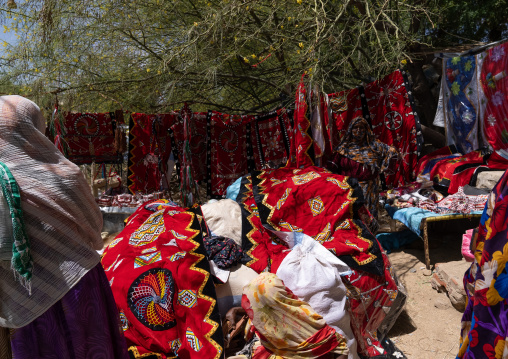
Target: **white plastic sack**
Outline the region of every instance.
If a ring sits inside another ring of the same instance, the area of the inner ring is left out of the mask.
[[[306,302],[319,314],[324,318],[327,323],[346,338],[350,350],[348,359],[357,359],[357,344],[351,329],[349,313],[346,308],[346,289],[340,276],[350,273],[350,268],[318,242],[305,234],[294,235],[295,246],[282,262],[276,274],[293,293]]]

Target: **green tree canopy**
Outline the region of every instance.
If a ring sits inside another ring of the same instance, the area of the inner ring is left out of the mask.
[[[308,79],[328,92],[339,91],[387,74],[411,59],[411,45],[423,42],[426,35],[421,23],[431,25],[435,15],[420,1],[392,0],[373,1],[303,0],[278,1],[272,0],[91,0],[87,1],[49,0],[17,1],[17,9],[8,8],[6,4],[0,5],[0,13],[5,31],[15,32],[18,37],[17,44],[0,43],[5,48],[0,61],[0,87],[8,82],[18,84],[23,94],[45,104],[53,102],[56,94],[69,110],[97,111],[120,107],[126,110],[150,112],[165,111],[180,107],[185,101],[193,104],[193,109],[215,108],[220,110],[253,112],[267,110],[293,98],[295,87],[305,72]]]

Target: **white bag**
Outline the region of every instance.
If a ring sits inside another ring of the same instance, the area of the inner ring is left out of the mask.
[[[293,293],[306,302],[319,314],[323,317],[325,322],[346,338],[349,350],[348,359],[357,359],[357,344],[351,328],[349,313],[346,308],[347,299],[346,294],[346,289],[340,277],[350,273],[350,268],[313,238],[301,233],[294,233],[294,246],[291,251],[282,262],[276,274]]]

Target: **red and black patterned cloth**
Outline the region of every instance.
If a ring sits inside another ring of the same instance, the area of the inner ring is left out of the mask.
[[[110,113],[66,113],[63,120],[63,136],[67,157],[71,161],[76,164],[105,163],[120,163],[123,159],[123,155],[115,144],[115,138],[116,126],[123,123],[123,117],[118,116],[114,111]]]
[[[216,296],[202,237],[202,227],[199,209],[185,210],[166,200],[160,200],[147,203],[130,216],[125,228],[106,249],[102,259],[102,263],[112,289],[122,322],[122,328],[132,357],[137,358],[148,357],[152,354],[154,358],[213,358],[218,359],[223,357],[223,341],[220,318],[216,303]]]
[[[129,164],[128,187],[131,193],[135,194],[139,192],[147,194],[166,188],[169,181],[165,176],[167,169],[167,163],[172,149],[170,137],[168,131],[177,120],[177,113],[151,115],[139,113],[134,113],[131,117],[129,136]]]

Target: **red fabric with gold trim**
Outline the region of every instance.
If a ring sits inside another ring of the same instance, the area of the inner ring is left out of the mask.
[[[293,169],[285,168],[274,171],[265,171],[257,176],[260,180],[258,187],[259,195],[264,196],[262,202],[270,212],[267,217],[266,222],[276,230],[285,232],[296,231],[301,231],[320,242],[325,247],[343,255],[351,255],[359,264],[368,263],[376,257],[368,252],[373,243],[369,240],[361,237],[359,229],[352,220],[353,214],[353,203],[357,200],[353,196],[353,190],[347,181],[348,177],[334,174],[317,167],[310,167],[303,169]]]
[[[265,269],[275,274],[277,269],[284,258],[287,254],[287,245],[280,242],[278,238],[264,227],[260,217],[258,208],[252,192],[252,184],[250,182],[245,188],[247,189],[242,194],[242,198],[241,202],[243,226],[242,227],[244,241],[242,248],[251,259],[244,264],[261,274]]]
[[[275,166],[284,165],[288,160],[288,155],[285,143],[285,135],[289,145],[292,128],[290,122],[286,109],[280,109],[269,118],[264,118],[252,123],[252,130],[251,137],[253,148],[253,153],[255,164],[255,169],[260,170],[265,167],[265,164],[269,163]]]
[[[174,357],[175,352],[181,358],[221,358],[223,351],[222,331],[220,325],[220,317],[216,307],[215,292],[202,240],[200,224],[196,214],[185,210],[166,200],[158,200],[141,206],[128,220],[125,228],[106,249],[102,259],[102,263],[111,286],[123,325],[123,329],[131,354],[137,358],[149,353],[158,354],[161,359]]]
[[[130,152],[129,174],[128,176],[129,182],[128,189],[134,194],[138,192],[149,193],[162,189],[163,185],[162,181],[169,181],[164,174],[167,170],[166,166],[171,150],[171,141],[167,130],[174,124],[177,119],[177,113],[163,114],[149,114],[135,113],[131,115],[132,121],[130,132],[129,146]]]
[[[447,159],[437,162],[430,172],[430,179],[434,181],[434,183],[443,186],[448,187],[453,174],[456,168],[466,163],[479,166],[483,163],[483,157],[480,151],[473,151],[461,157]]]
[[[392,164],[389,172],[394,173],[386,177],[386,184],[395,187],[408,183],[414,180],[416,176],[416,169],[418,158],[416,120],[410,103],[409,98],[401,72],[398,70],[380,80],[372,82],[365,86],[365,94],[371,119],[372,128],[376,137],[380,141],[396,148],[399,153],[399,159]]]
[[[64,121],[64,139],[67,145],[67,151],[68,159],[74,163],[78,164],[101,163],[118,163],[122,161],[122,155],[117,153],[114,143],[115,141],[115,134],[113,128],[113,124],[114,118],[111,117],[110,113],[66,113]]]
[[[314,162],[309,152],[313,145],[313,141],[309,134],[309,130],[311,125],[308,115],[308,106],[306,97],[307,93],[302,75],[302,78],[298,86],[296,93],[294,119],[294,124],[290,152],[290,158],[287,166],[299,168],[303,168],[314,165]]]
[[[190,148],[192,156],[192,161],[193,179],[196,181],[204,181],[207,175],[206,158],[207,131],[206,120],[207,112],[197,112],[192,114],[191,125],[191,131]],[[179,157],[181,157],[183,152],[184,134],[183,121],[176,121],[175,125],[172,127]]]
[[[376,330],[386,318],[386,310],[396,303],[396,297],[399,305],[405,300],[405,295],[399,293],[388,258],[381,252],[379,244],[375,238],[357,218],[363,206],[357,198],[362,189],[346,176],[332,174],[320,167],[309,167],[304,169],[293,169],[285,168],[255,172],[250,177],[244,177],[238,200],[242,208],[243,226],[243,250],[252,259],[245,264],[258,272],[267,271],[275,273],[283,259],[288,254],[288,246],[274,236],[271,230],[286,232],[302,232],[312,237],[350,266],[352,273],[349,277],[351,284],[351,315],[356,337],[360,344],[359,350],[365,355],[372,356],[380,354],[375,347],[382,348],[376,337]]]
[[[333,252],[351,267],[382,275],[383,265],[380,256],[380,247],[360,219],[359,209],[363,205],[357,199],[361,192],[360,186],[351,187],[348,177],[331,173],[319,167],[309,167],[305,169],[295,169],[283,168],[258,172],[254,172],[250,177],[244,177],[238,200],[242,208],[243,225],[242,229],[244,238],[243,251],[253,259],[246,264],[258,272],[265,270],[275,272],[278,265],[283,258],[287,245],[277,238],[272,231],[291,232],[302,232],[317,240]],[[251,182],[245,185],[246,180]]]
[[[211,111],[209,115],[210,127],[211,155],[210,153],[210,181],[209,194],[213,197],[220,197],[226,194],[227,187],[233,183],[236,179],[249,172],[248,166],[247,145],[247,133],[246,124],[254,120],[254,116],[248,116],[232,115]]]
[[[331,113],[330,125],[328,127],[328,135],[331,139],[331,146],[333,150],[335,150],[346,133],[350,123],[355,118],[363,116],[361,98],[359,89],[355,87],[355,89],[329,94],[329,106]]]

